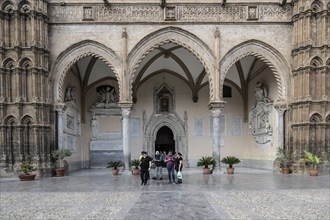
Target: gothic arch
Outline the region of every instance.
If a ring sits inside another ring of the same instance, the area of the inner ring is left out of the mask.
[[[213,53],[206,43],[193,34],[187,31],[180,28],[170,26],[156,31],[146,36],[132,49],[127,58],[128,68],[128,72],[132,75],[130,77],[129,92],[129,97],[132,97],[132,85],[136,76],[136,70],[143,59],[145,57],[153,50],[158,47],[167,43],[174,43],[179,45],[183,47],[192,53],[202,64],[205,68],[205,70],[208,75],[210,87],[210,97],[212,101],[214,94],[213,89],[214,81],[212,76],[214,71],[213,65],[215,58]]]
[[[322,122],[323,121],[322,117],[319,113],[315,113],[311,115],[309,119],[309,122],[315,123]]]
[[[155,150],[155,146],[154,144],[157,137],[157,134],[159,130],[160,129],[164,126],[166,126],[172,130],[174,139],[176,144],[176,151],[181,152],[186,160],[185,160],[188,165],[188,161],[187,140],[186,136],[187,136],[185,127],[183,121],[175,114],[163,114],[159,115],[157,114],[153,114],[149,121],[146,124],[144,130],[145,135],[147,143],[147,148],[146,150],[150,153],[154,152]]]
[[[9,116],[5,117],[4,122],[5,125],[18,124],[18,122],[16,118],[12,115],[7,115]]]
[[[330,123],[330,114],[328,114],[325,120],[325,122]]]
[[[322,2],[318,0],[314,0],[311,4],[311,8],[313,12],[318,12],[322,10],[323,6]]]
[[[6,13],[11,13],[15,10],[14,5],[11,1],[7,0],[6,2],[5,0],[1,6],[1,10],[5,12]]]
[[[70,67],[75,64],[79,60],[88,56],[93,56],[105,62],[113,71],[118,81],[119,89],[119,93],[121,90],[121,82],[122,80],[120,74],[121,63],[122,63],[120,58],[114,51],[102,44],[91,40],[87,40],[75,44],[71,46],[60,54],[52,66],[51,70],[50,77],[54,82],[55,91],[54,96],[54,102],[64,102],[64,93],[63,89],[65,76]]]
[[[8,58],[4,60],[2,64],[3,67],[7,69],[12,69],[16,68],[16,63],[13,59],[9,58]]]
[[[226,75],[228,72],[229,68],[241,59],[247,56],[254,56],[258,58],[267,64],[270,69],[272,70],[277,82],[279,96],[278,101],[286,100],[289,96],[288,92],[289,92],[290,79],[289,77],[290,69],[289,65],[284,58],[279,52],[269,45],[263,42],[255,40],[249,40],[238,45],[229,51],[221,60],[219,65],[221,77],[220,78],[220,97],[222,98],[223,94],[221,88],[223,87]]]
[[[21,124],[25,125],[24,124],[32,123],[33,125],[33,118],[29,115],[24,115],[21,119]]]
[[[18,65],[19,67],[27,69],[32,68],[33,64],[31,60],[30,59],[25,57],[26,58],[23,58],[20,60]]]
[[[311,66],[314,67],[319,67],[323,65],[323,62],[321,58],[317,56],[316,56],[313,58],[312,59],[310,63]]]

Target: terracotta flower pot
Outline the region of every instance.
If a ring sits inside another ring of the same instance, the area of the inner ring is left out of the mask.
[[[203,174],[210,174],[210,168],[203,168]]]
[[[140,175],[140,170],[138,169],[133,169],[132,172],[133,175]]]
[[[21,174],[18,176],[21,181],[28,181],[35,180],[36,174],[27,174],[29,175],[23,174]]]
[[[234,174],[234,168],[227,168],[227,174]]]
[[[290,168],[284,167],[282,167],[282,173],[285,174],[289,174],[290,172]]]
[[[318,176],[318,170],[316,169],[310,169],[309,173],[310,171],[310,176]]]
[[[55,168],[56,176],[57,177],[63,177],[64,175],[65,169],[63,168],[57,168],[56,170]]]
[[[112,175],[118,175],[119,171],[119,169],[112,169]]]

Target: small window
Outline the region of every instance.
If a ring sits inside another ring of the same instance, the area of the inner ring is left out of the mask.
[[[226,98],[231,98],[232,96],[232,92],[231,87],[224,85],[223,90],[223,97]]]

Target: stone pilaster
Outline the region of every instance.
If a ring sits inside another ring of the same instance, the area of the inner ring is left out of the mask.
[[[284,147],[284,113],[286,110],[287,109],[285,104],[277,104],[274,106],[278,113],[278,119],[277,117],[278,123],[278,148],[283,149]]]
[[[55,109],[57,113],[57,122],[58,138],[57,136],[58,144],[58,148],[61,149],[62,149],[64,145],[63,132],[63,114],[66,109],[66,105],[63,103],[59,103],[55,105]]]

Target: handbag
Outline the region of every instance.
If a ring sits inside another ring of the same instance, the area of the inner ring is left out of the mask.
[[[178,179],[182,179],[182,172],[180,171],[177,172],[177,177]]]

